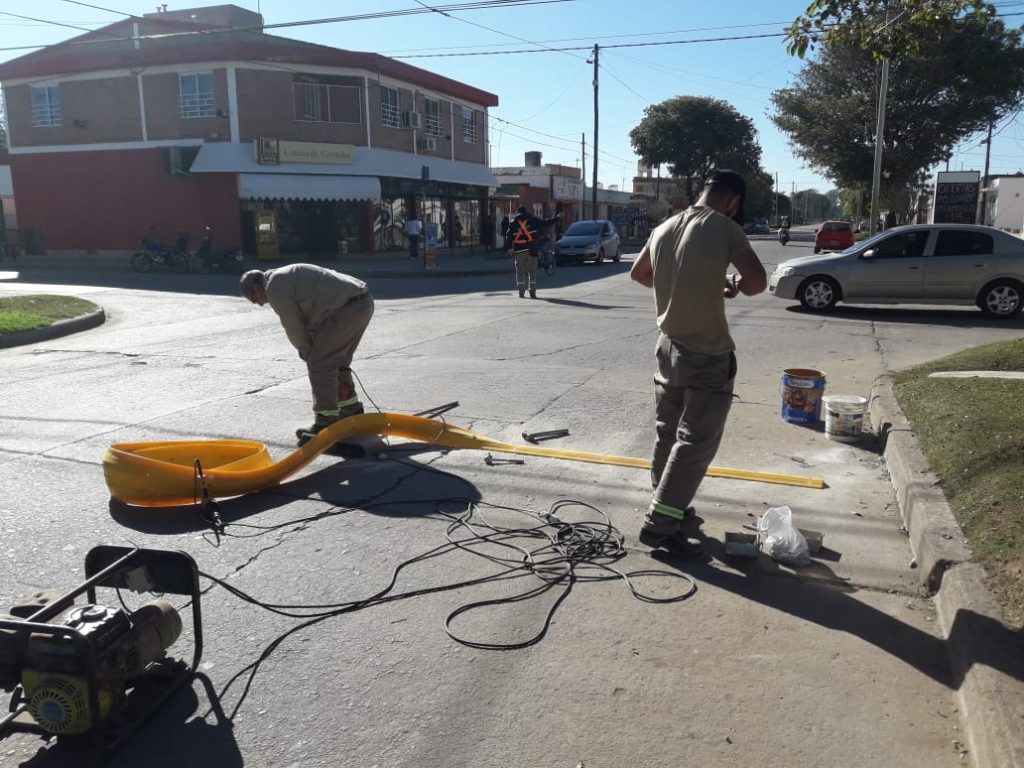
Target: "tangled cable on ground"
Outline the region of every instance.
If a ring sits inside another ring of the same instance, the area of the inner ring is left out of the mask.
[[[247,672],[248,678],[234,712],[238,711],[262,663],[292,634],[332,617],[391,602],[479,585],[517,579],[540,580],[523,591],[509,596],[466,603],[450,612],[444,622],[445,630],[453,640],[468,647],[492,650],[511,650],[529,647],[545,638],[555,614],[577,584],[621,579],[636,599],[652,603],[676,603],[691,597],[697,590],[695,581],[685,573],[662,569],[621,570],[613,565],[628,555],[623,536],[601,509],[584,502],[565,499],[554,502],[545,513],[469,499],[451,498],[435,502],[433,519],[446,523],[446,542],[397,564],[387,585],[365,598],[337,603],[313,604],[284,604],[263,602],[223,580],[201,571],[200,575],[244,601],[275,614],[305,619],[272,641],[255,660],[233,676],[221,693],[221,697]],[[541,627],[527,639],[505,642],[493,642],[465,637],[452,628],[456,618],[473,611],[521,602],[543,595],[557,589],[557,595],[547,610]],[[400,573],[416,564],[456,552],[469,553],[496,565],[497,569],[483,576],[394,593]],[[681,592],[660,597],[640,592],[634,580],[647,577],[681,579],[687,584]],[[485,512],[521,514],[529,519],[526,525],[515,527],[500,525],[486,517]],[[346,508],[265,528],[267,531],[353,510]],[[361,508],[370,511],[410,505],[408,500],[367,505]]]

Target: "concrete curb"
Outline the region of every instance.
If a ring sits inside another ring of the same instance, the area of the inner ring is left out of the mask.
[[[46,327],[0,335],[0,349],[37,343],[79,332],[104,324],[106,318],[105,313],[101,307],[94,311],[77,317],[58,321]]]
[[[934,595],[940,626],[945,636],[951,664],[952,682],[958,691],[967,746],[973,764],[979,768],[1024,768],[1024,664],[1021,635],[1005,627],[998,605],[984,583],[985,569],[974,563],[957,522],[894,395],[892,378],[884,375],[874,382],[868,410],[876,433],[883,439],[884,456],[922,579]]]

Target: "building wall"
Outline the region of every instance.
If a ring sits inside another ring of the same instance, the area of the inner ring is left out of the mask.
[[[357,88],[360,107],[359,123],[345,123],[313,122],[297,120],[295,115],[294,84],[302,76],[288,71],[276,72],[264,70],[237,69],[236,76],[240,140],[244,143],[253,141],[257,136],[268,136],[287,140],[346,144],[366,146],[366,112],[362,78],[350,77],[311,78],[310,81]]]
[[[179,75],[183,74],[212,71],[200,67],[183,67],[177,72],[142,76],[144,92],[148,138],[152,140],[167,140],[191,138],[201,138],[207,140],[230,140],[229,107],[227,93],[227,73],[224,68],[213,70],[215,107],[221,116],[198,118],[181,118],[179,104]]]
[[[126,150],[11,155],[10,161],[21,230],[33,229],[41,233],[47,250],[136,250],[140,239],[152,227],[158,236],[169,241],[180,228],[193,233],[192,248],[206,225],[213,227],[216,246],[225,247],[241,244],[240,211],[235,174],[172,175],[166,170],[164,149]]]
[[[59,82],[63,120],[61,126],[33,127],[31,120],[31,85],[22,85],[4,88],[12,141],[17,146],[30,146],[93,143],[98,142],[137,141],[142,138],[139,116],[138,92],[136,78],[127,75],[89,80]]]

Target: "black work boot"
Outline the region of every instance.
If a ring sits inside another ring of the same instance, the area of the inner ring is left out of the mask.
[[[536,299],[537,297],[536,289],[535,288],[531,288],[529,292],[530,294],[531,299]]]
[[[657,549],[663,549],[684,557],[696,556],[702,554],[703,546],[699,540],[688,535],[688,531],[698,530],[702,520],[697,517],[694,507],[688,506],[684,511],[684,515],[681,519],[651,511],[646,516],[639,535],[640,542]]]

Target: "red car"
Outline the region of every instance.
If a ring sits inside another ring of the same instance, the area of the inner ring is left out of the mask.
[[[823,250],[840,250],[851,247],[854,243],[854,236],[850,223],[845,221],[825,221],[815,234],[814,253],[819,253]]]

